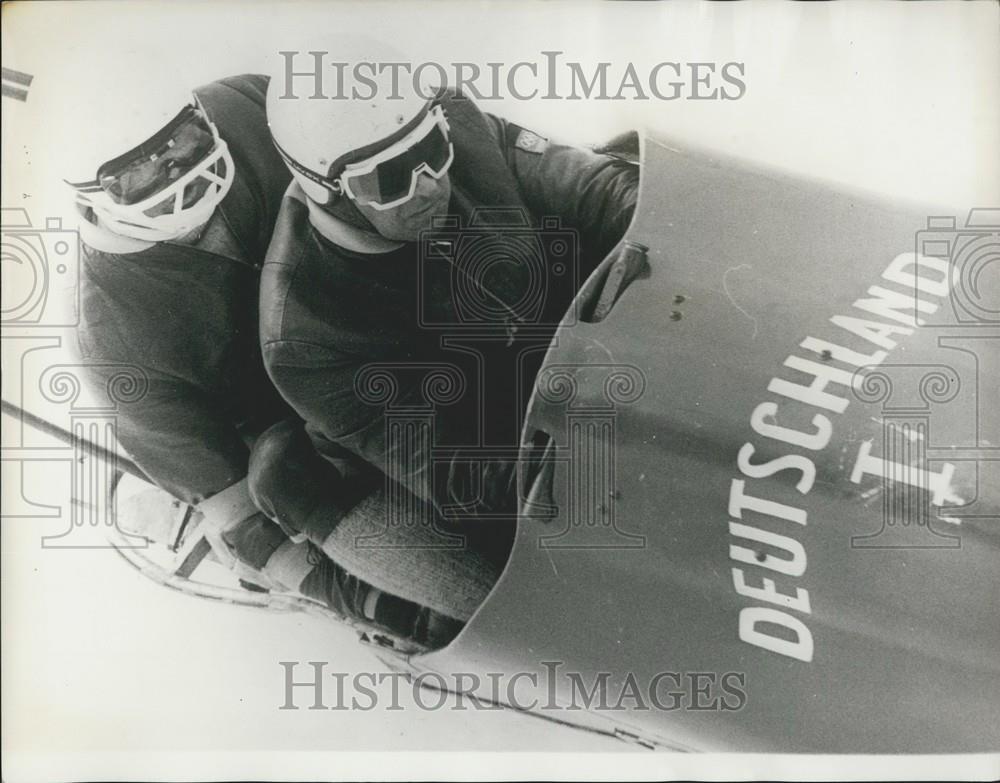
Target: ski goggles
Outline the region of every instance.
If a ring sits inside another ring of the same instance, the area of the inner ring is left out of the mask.
[[[200,108],[189,105],[183,108],[174,119],[152,137],[137,147],[101,165],[97,172],[96,183],[118,203],[129,205],[137,203],[163,190],[200,163],[213,152],[216,146],[216,137],[210,122]]]
[[[208,220],[217,205],[226,194],[235,177],[234,165],[227,146],[200,106],[188,105],[164,128],[144,143],[124,154],[101,165],[94,181],[68,184],[76,191],[78,203],[95,210],[115,230],[136,238],[154,241],[172,238]]]
[[[412,131],[383,151],[365,160],[347,165],[336,181],[341,191],[356,203],[369,206],[377,210],[389,210],[410,200],[415,193],[419,176],[425,172],[435,179],[440,179],[448,170],[454,158],[454,150],[448,134],[448,123],[441,106],[437,105],[430,109],[424,118]]]

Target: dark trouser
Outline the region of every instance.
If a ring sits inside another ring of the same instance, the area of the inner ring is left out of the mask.
[[[391,487],[388,494],[384,478],[346,456],[342,464],[333,465],[318,454],[300,423],[282,422],[267,430],[255,443],[250,465],[250,492],[259,508],[291,534],[303,534],[337,565],[377,589],[460,621],[467,621],[485,599],[499,575],[499,566],[480,550],[462,544],[461,538],[449,534],[429,514],[428,507],[403,491]]]

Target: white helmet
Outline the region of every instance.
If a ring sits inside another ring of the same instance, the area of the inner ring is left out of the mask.
[[[343,190],[337,179],[347,165],[375,154],[391,142],[403,138],[420,124],[432,122],[427,118],[435,90],[427,87],[416,88],[410,71],[379,66],[383,64],[410,63],[404,54],[386,45],[369,39],[331,37],[314,46],[301,49],[292,62],[282,61],[271,76],[267,96],[267,115],[272,138],[295,179],[309,198],[320,204],[326,204]],[[317,84],[305,71],[315,66],[314,52],[322,52],[323,99],[311,97]],[[346,63],[338,80],[333,65]],[[355,88],[365,97],[353,97]],[[288,72],[296,73],[289,82]]]
[[[165,82],[164,75],[147,74],[124,73],[78,88],[60,108],[67,115],[60,119],[73,134],[72,140],[63,142],[58,174],[74,189],[77,204],[92,209],[105,227],[118,234],[148,241],[173,240],[206,223],[231,186],[236,172],[226,144],[191,90],[168,83],[153,84],[154,78]]]

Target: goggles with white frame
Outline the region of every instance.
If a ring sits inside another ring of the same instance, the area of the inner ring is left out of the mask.
[[[437,180],[445,175],[454,159],[454,149],[449,137],[449,128],[443,108],[439,105],[433,105],[411,131],[382,151],[362,160],[346,164],[337,176],[322,175],[300,164],[274,140],[275,147],[291,169],[335,196],[345,195],[356,203],[381,211],[392,209],[410,200],[415,193],[419,176],[425,172]]]
[[[412,131],[386,149],[365,160],[347,165],[337,180],[342,192],[355,202],[382,211],[394,208],[413,198],[420,174],[425,173],[439,180],[448,170],[454,158],[454,149],[449,137],[449,127],[442,107],[437,104]]]

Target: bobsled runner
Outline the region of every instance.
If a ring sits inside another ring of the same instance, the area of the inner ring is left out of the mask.
[[[644,745],[691,750],[917,753],[1000,749],[1000,411],[1000,319],[995,298],[1000,211],[975,210],[957,219],[912,207],[900,207],[645,137],[639,206],[625,239],[586,282],[555,336],[536,383],[523,436],[522,506],[515,545],[505,571],[485,603],[450,646],[423,655],[380,655],[396,668],[448,685],[477,674],[481,697]],[[498,672],[531,684],[534,694],[490,687]]]

